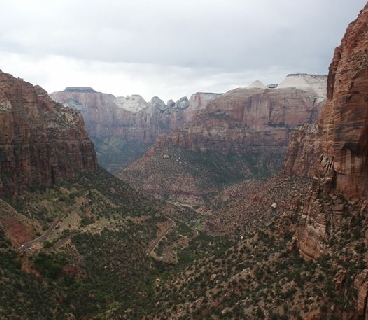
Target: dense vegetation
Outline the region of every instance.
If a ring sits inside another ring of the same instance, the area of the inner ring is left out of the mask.
[[[66,182],[62,185],[30,192],[21,199],[14,199],[10,202],[17,208],[19,216],[0,216],[5,223],[13,217],[13,224],[21,224],[33,234],[33,238],[39,239],[21,246],[12,246],[6,235],[6,229],[0,224],[0,270],[1,274],[0,309],[0,318],[35,319],[68,318],[68,314],[73,314],[76,318],[90,317],[111,312],[117,304],[121,310],[138,306],[152,288],[152,279],[156,273],[155,261],[147,255],[148,242],[156,236],[156,223],[165,219],[158,211],[156,204],[142,196],[103,170],[87,175],[81,175],[76,181]]]
[[[206,201],[211,201],[214,195],[223,189],[231,185],[250,179],[265,179],[270,177],[280,170],[284,157],[284,152],[280,150],[280,152],[268,152],[267,150],[257,151],[251,151],[244,154],[236,152],[224,153],[212,151],[190,151],[184,148],[173,146],[155,150],[155,156],[142,158],[136,164],[121,172],[118,175],[121,179],[133,185],[140,190],[145,190],[156,197],[176,202],[181,202],[201,204]]]
[[[329,254],[322,256],[317,262],[305,262],[298,253],[293,236],[299,223],[299,207],[282,214],[275,210],[268,217],[268,223],[251,230],[221,236],[208,232],[211,216],[203,216],[190,207],[176,207],[146,198],[103,170],[90,174],[83,174],[76,179],[54,187],[29,191],[22,199],[1,200],[0,229],[0,318],[7,319],[299,319],[317,314],[324,319],[339,319],[345,314],[354,314],[357,294],[353,280],[364,268],[366,221],[366,211],[356,214],[358,208],[341,197],[319,198],[321,205],[334,206],[334,201],[345,202],[345,210],[338,221],[327,225]],[[258,209],[265,210],[271,200],[279,194],[291,190],[297,194],[305,187],[305,181],[291,180],[258,192]],[[22,234],[29,233],[31,242],[17,242],[16,234],[9,234],[10,226],[21,226]],[[290,202],[292,198],[279,199],[278,206]],[[254,218],[248,206],[250,220]],[[265,207],[259,204],[262,197]],[[232,210],[225,205],[222,210]]]
[[[355,275],[360,273],[365,267],[363,258],[341,256],[339,251],[333,251],[332,255],[324,256],[316,262],[307,262],[302,259],[296,247],[292,245],[291,232],[279,233],[274,223],[266,230],[259,230],[255,234],[243,239],[239,239],[236,243],[223,253],[219,255],[209,251],[197,258],[184,269],[171,274],[167,279],[161,279],[160,284],[156,289],[157,300],[161,303],[157,304],[153,312],[155,319],[301,319],[313,315],[317,315],[323,319],[341,319],[344,314],[354,314],[356,306],[356,297],[357,293],[352,281]],[[339,283],[339,278],[343,273],[345,281]],[[362,236],[363,229],[359,229],[360,236]],[[151,319],[152,315],[145,318]]]

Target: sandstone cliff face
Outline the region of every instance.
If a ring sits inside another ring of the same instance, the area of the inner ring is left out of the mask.
[[[368,110],[367,106],[368,100],[368,58],[367,54],[368,50],[367,22],[368,12],[364,9],[357,20],[350,24],[340,46],[336,48],[328,76],[327,93],[327,102],[316,123],[299,132],[291,143],[292,147],[285,168],[292,168],[291,173],[301,175],[317,175],[321,173],[319,166],[321,160],[327,158],[331,160],[336,178],[336,191],[340,192],[351,199],[357,199],[367,192],[367,159],[368,141],[367,137],[368,129]],[[314,161],[310,161],[313,157]]]
[[[289,140],[290,134],[304,124],[313,122],[316,118],[321,104],[317,102],[318,96],[313,90],[302,90],[295,88],[272,89],[251,87],[241,88],[230,91],[209,102],[206,108],[197,113],[190,123],[168,135],[159,137],[143,158],[139,159],[125,170],[119,174],[121,178],[141,189],[151,193],[158,197],[168,196],[173,200],[178,200],[194,204],[206,194],[218,191],[220,186],[254,177],[267,176],[278,171],[283,161]],[[221,173],[225,178],[216,177],[217,182],[213,183],[214,177],[213,172],[221,172],[222,168],[227,168],[227,172]]]
[[[196,111],[204,108],[208,102],[215,98],[218,94],[206,93],[195,93],[189,100],[185,97],[180,99],[176,103],[171,100],[165,104],[159,97],[154,97],[147,103],[139,94],[126,97],[116,97],[112,95],[97,92],[90,88],[67,88],[63,91],[56,92],[51,95],[54,100],[71,108],[79,110],[83,116],[90,136],[95,145],[100,164],[112,172],[116,172],[126,167],[129,163],[143,155],[147,148],[153,144],[159,135],[167,134],[176,129],[183,127],[184,123],[188,122]]]
[[[305,200],[295,239],[300,252],[306,260],[316,260],[331,251],[327,244],[334,239],[341,239],[346,235],[336,232],[341,226],[342,217],[352,215],[352,220],[366,219],[367,211],[366,199],[368,188],[367,160],[368,156],[368,27],[368,3],[356,20],[349,25],[339,47],[335,49],[333,59],[330,66],[327,85],[327,101],[315,124],[306,126],[293,137],[284,168],[285,172],[294,175],[313,177],[314,183],[311,191]],[[366,319],[367,291],[368,284],[367,275],[367,270],[363,270],[355,279],[354,285],[358,291],[357,315]]]
[[[38,87],[0,71],[0,122],[2,133],[0,139],[1,156],[0,163],[0,193],[10,195],[22,194],[28,187],[48,186],[63,179],[73,178],[78,171],[90,171],[98,168],[93,144],[89,138],[85,129],[83,120],[79,113],[54,102],[42,88]]]

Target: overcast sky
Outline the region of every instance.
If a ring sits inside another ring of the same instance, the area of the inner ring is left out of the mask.
[[[49,93],[63,89],[67,86],[90,86],[99,91],[120,96],[140,94],[147,100],[156,95],[165,100],[179,98],[199,91],[220,93],[236,87],[243,87],[258,79],[266,83],[278,83],[289,73],[327,74],[334,48],[339,45],[348,24],[355,19],[366,3],[362,0],[56,0],[0,0],[1,15],[0,24],[0,69],[46,89]]]

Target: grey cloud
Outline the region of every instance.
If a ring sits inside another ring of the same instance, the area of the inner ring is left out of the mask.
[[[259,70],[265,72],[276,69],[294,72],[325,73],[332,56],[334,47],[338,45],[348,23],[356,17],[367,1],[359,0],[277,0],[220,0],[216,1],[202,0],[158,0],[154,1],[142,0],[78,0],[55,0],[47,2],[40,0],[27,1],[23,0],[0,1],[3,15],[0,21],[0,49],[2,53],[13,53],[39,57],[50,55],[91,62],[154,65],[169,69],[173,67],[193,70],[191,76],[216,78],[219,74],[233,75],[233,79],[237,79],[236,74],[245,74]]]

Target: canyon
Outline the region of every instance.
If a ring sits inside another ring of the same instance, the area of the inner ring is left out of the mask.
[[[209,102],[205,108],[197,112],[190,121],[181,129],[174,130],[172,133],[160,136],[146,154],[117,175],[141,191],[148,192],[158,198],[163,198],[195,205],[203,203],[208,195],[217,192],[226,185],[246,179],[268,177],[277,172],[281,168],[288,147],[290,136],[304,124],[313,123],[316,118],[325,98],[322,88],[326,88],[326,76],[318,76],[302,74],[291,74],[277,88],[269,88],[258,81],[245,88],[237,88],[226,93]]]
[[[99,93],[88,87],[71,87],[55,94],[62,104],[53,101],[43,89],[0,71],[0,122],[3,132],[0,143],[0,259],[0,317],[6,319],[89,319],[236,319],[351,320],[368,319],[368,200],[367,142],[368,70],[368,4],[348,27],[339,47],[334,52],[328,76],[290,74],[279,84],[265,85],[257,80],[246,88],[238,88],[220,95],[200,93],[166,104],[156,97],[147,104],[141,96],[119,97]],[[141,157],[130,164],[127,158],[114,159],[128,142],[142,143]],[[105,152],[106,165],[111,171],[125,169],[114,176],[98,166],[93,142],[88,136],[86,126],[99,153]],[[111,145],[98,145],[98,141],[122,143],[113,151]]]

